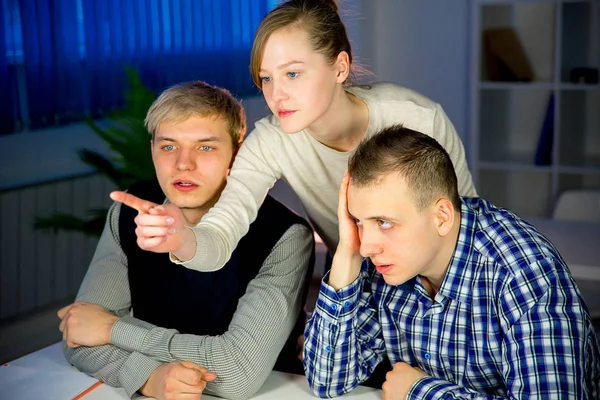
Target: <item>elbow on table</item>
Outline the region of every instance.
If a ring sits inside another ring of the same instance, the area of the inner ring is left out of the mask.
[[[336,392],[332,389],[330,385],[318,384],[313,383],[309,382],[310,389],[315,396],[321,398],[336,398],[346,393],[344,391]]]
[[[247,400],[253,396],[262,386],[266,380],[266,375],[264,379],[260,379],[260,377],[252,376],[240,373],[234,376],[217,378],[212,385],[206,386],[210,391],[210,393],[229,400]]]

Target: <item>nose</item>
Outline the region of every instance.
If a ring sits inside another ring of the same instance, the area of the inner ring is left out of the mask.
[[[288,97],[287,93],[282,82],[272,82],[271,86],[271,95],[272,99],[274,102],[278,102],[286,100]]]
[[[368,229],[363,228],[359,235],[360,237],[360,248],[359,250],[362,257],[372,257],[378,255],[382,253],[382,247],[376,235]]]
[[[176,162],[176,166],[177,170],[183,171],[194,170],[196,165],[193,157],[190,150],[186,149],[182,149],[179,153]]]

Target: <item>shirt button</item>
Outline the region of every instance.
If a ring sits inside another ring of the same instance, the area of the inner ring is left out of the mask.
[[[344,303],[344,307],[347,309],[349,309],[351,307],[351,303],[348,301]]]
[[[335,312],[336,310],[337,312],[337,306],[336,304],[332,304],[331,306],[331,310]]]
[[[430,360],[431,356],[430,353],[425,353],[425,359]]]
[[[328,344],[325,348],[325,350],[328,354],[329,353],[331,352],[331,348]]]

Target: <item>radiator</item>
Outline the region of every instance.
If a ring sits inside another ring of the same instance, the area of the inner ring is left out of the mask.
[[[108,195],[115,188],[108,179],[98,175],[90,175],[0,192],[0,323],[30,313],[66,299],[73,299],[86,272],[96,247],[97,238],[88,237],[81,233],[64,232],[48,233],[35,230],[33,226],[36,216],[48,216],[55,212],[62,212],[84,217],[89,208],[109,207],[111,201]]]

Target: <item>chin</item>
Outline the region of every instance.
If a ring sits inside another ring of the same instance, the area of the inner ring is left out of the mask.
[[[382,275],[385,282],[389,285],[394,286],[398,286],[403,284],[409,279],[405,279],[400,277],[389,275]]]
[[[293,118],[293,116],[289,117],[288,116],[288,120],[283,121],[279,119],[279,126],[282,131],[287,134],[294,134],[298,133],[307,128],[307,125],[289,120],[291,118]]]

